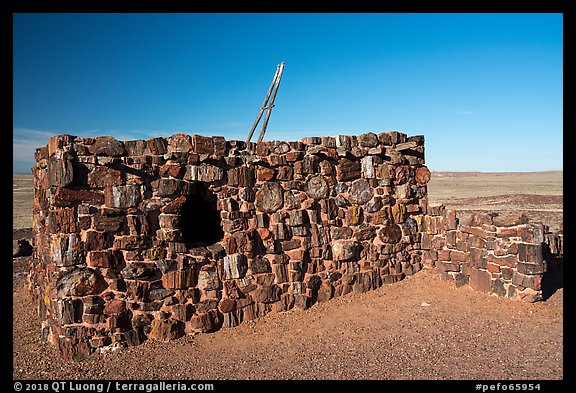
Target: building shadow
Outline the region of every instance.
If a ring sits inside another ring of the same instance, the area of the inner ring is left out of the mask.
[[[559,289],[563,288],[563,269],[562,260],[560,257],[560,261],[556,261],[556,265],[551,269],[545,272],[542,277],[541,287],[542,289],[542,297],[544,301],[548,300]]]

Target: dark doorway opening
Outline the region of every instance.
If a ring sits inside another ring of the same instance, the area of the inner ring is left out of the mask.
[[[183,240],[188,248],[202,247],[210,245],[222,240],[224,233],[221,226],[221,219],[219,210],[217,208],[217,199],[215,195],[209,191],[207,184],[202,182],[195,183],[195,191],[186,197],[186,201],[182,206],[180,213],[180,227]]]

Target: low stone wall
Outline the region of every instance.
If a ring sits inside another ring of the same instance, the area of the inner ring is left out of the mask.
[[[36,150],[36,165],[33,169],[35,194],[33,211],[34,255],[28,280],[42,325],[42,336],[56,346],[65,358],[81,359],[94,352],[118,346],[137,345],[146,340],[170,340],[193,332],[208,332],[295,307],[303,309],[353,291],[364,292],[402,279],[426,267],[435,269],[445,278],[490,294],[533,301],[542,299],[542,277],[563,255],[562,235],[547,233],[544,225],[526,223],[522,217],[510,218],[474,214],[460,221],[454,211],[428,204],[427,185],[431,173],[424,164],[424,137],[394,132],[304,139],[299,142],[272,142],[250,143],[179,133],[169,137],[121,142],[111,137],[81,138],[63,134],[50,139],[47,146]]]
[[[28,279],[42,325],[43,337],[53,343],[66,358],[83,358],[95,351],[117,345],[137,345],[146,339],[169,340],[191,332],[207,332],[294,307],[304,308],[353,291],[363,292],[397,281],[422,269],[422,251],[419,244],[427,211],[427,189],[430,173],[424,164],[424,137],[394,132],[304,139],[300,142],[263,142],[247,146],[242,142],[198,135],[176,134],[170,137],[121,142],[111,137],[81,138],[63,134],[50,139],[47,146],[36,151],[37,165],[33,168],[35,193],[34,209],[35,255]]]
[[[472,213],[460,220],[455,210],[446,210],[443,205],[429,206],[428,214],[425,218],[425,229],[422,235],[421,246],[424,251],[423,259],[425,267],[434,268],[443,278],[455,282],[457,287],[467,285],[478,291],[511,298],[517,298],[531,302],[542,300],[542,284],[544,273],[559,268],[563,254],[563,234],[549,233],[547,227],[540,223],[528,223],[525,216],[514,214],[502,217],[498,216],[493,213]]]

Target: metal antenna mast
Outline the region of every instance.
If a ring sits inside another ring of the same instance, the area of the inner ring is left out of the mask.
[[[264,136],[268,122],[270,117],[271,111],[274,106],[275,97],[276,97],[285,63],[281,62],[277,67],[274,77],[255,121],[246,140],[246,144],[249,143],[258,124],[261,118],[264,111],[267,110],[267,111],[257,142],[261,142]]]

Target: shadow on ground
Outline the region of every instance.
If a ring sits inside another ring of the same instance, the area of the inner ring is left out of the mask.
[[[555,292],[563,287],[563,269],[560,261],[560,265],[551,270],[544,273],[542,277],[542,284],[541,282],[543,300],[545,301],[551,297]]]

